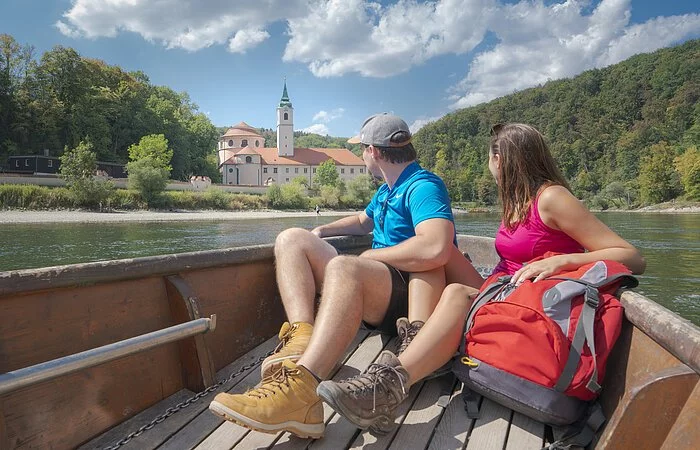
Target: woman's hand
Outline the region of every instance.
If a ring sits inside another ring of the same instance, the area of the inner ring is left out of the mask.
[[[573,270],[578,267],[572,260],[571,255],[566,254],[564,255],[558,255],[547,258],[528,264],[524,264],[522,268],[515,272],[511,279],[511,283],[519,284],[526,280],[534,278],[534,282],[538,281],[557,274],[565,270]]]

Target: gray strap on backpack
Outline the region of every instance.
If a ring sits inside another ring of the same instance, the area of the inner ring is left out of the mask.
[[[591,443],[606,420],[599,402],[594,402],[589,409],[585,423],[579,422],[565,428],[552,427],[554,434],[555,441],[542,449],[544,450],[566,450],[575,447],[585,448]]]
[[[571,383],[573,379],[580,361],[584,343],[587,344],[593,359],[594,370],[592,375],[586,386],[591,392],[598,393],[601,387],[598,381],[597,357],[595,345],[594,332],[595,315],[599,302],[598,290],[587,283],[583,283],[586,284],[585,300],[582,306],[582,310],[576,328],[573,341],[570,349],[570,353],[564,368],[554,388],[557,392],[564,392]]]

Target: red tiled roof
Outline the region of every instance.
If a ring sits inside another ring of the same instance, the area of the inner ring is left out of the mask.
[[[349,166],[364,166],[364,161],[349,150],[345,149],[329,148],[294,148],[294,157],[282,156],[278,156],[278,148],[261,148],[255,149],[248,147],[236,153],[236,156],[246,154],[259,154],[262,158],[262,163],[268,165],[319,165],[323,162],[329,159],[333,159],[336,165]],[[236,164],[235,157],[232,157],[221,164]]]
[[[251,126],[244,122],[240,122],[227,130],[223,137],[234,136],[253,136],[262,137],[255,128],[251,127]]]

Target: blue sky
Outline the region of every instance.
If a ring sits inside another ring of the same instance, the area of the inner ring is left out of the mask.
[[[451,0],[420,1],[409,0],[0,0],[0,33],[8,33],[21,43],[35,46],[37,56],[56,45],[70,46],[86,57],[97,58],[129,70],[142,70],[153,83],[186,92],[217,127],[244,121],[255,127],[275,128],[275,112],[285,76],[295,111],[295,129],[339,136],[354,135],[365,117],[378,111],[391,111],[403,117],[415,129],[458,108],[470,106],[553,79],[570,77],[590,68],[607,66],[634,55],[700,37],[700,7],[696,0],[549,0],[545,1]]]

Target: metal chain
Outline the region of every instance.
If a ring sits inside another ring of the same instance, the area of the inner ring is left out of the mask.
[[[274,353],[274,349],[265,355],[261,356],[255,361],[247,365],[242,366],[239,370],[231,374],[228,378],[224,379],[196,394],[192,397],[174,406],[169,408],[162,414],[153,419],[151,422],[142,426],[137,430],[128,434],[128,435],[110,447],[105,447],[105,450],[116,450],[142,434],[146,431],[151,429],[164,421],[169,417],[199,400],[220,388],[224,384],[231,381],[243,373],[262,363],[263,360]]]

